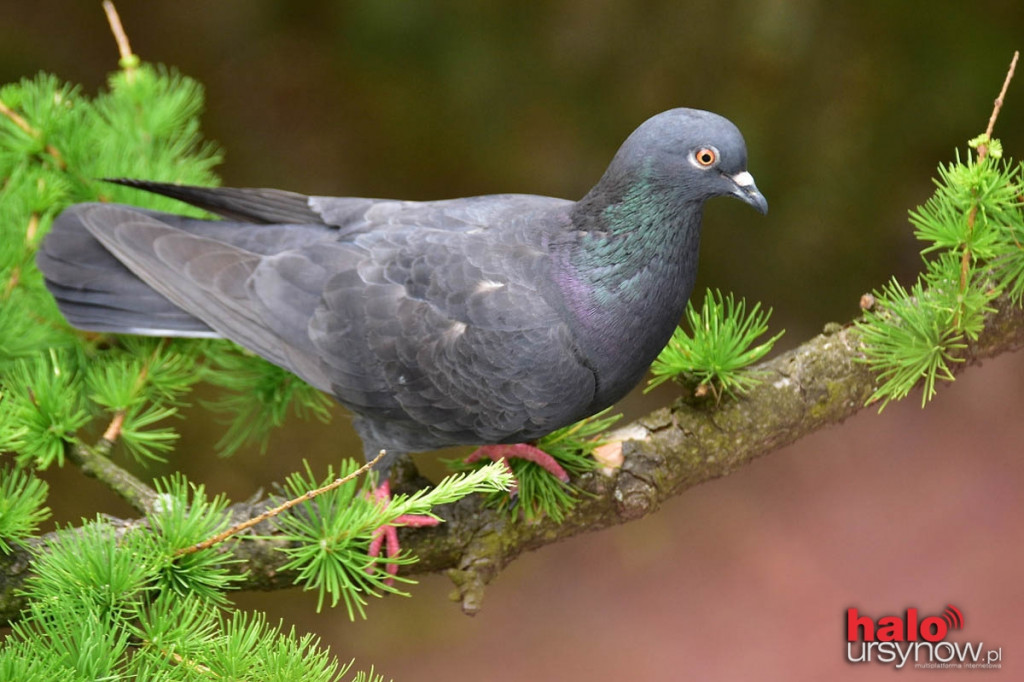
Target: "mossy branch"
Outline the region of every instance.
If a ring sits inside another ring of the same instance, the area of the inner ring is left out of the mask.
[[[411,574],[446,572],[456,584],[463,609],[471,614],[480,608],[485,585],[520,554],[578,534],[636,520],[656,511],[665,500],[701,483],[725,476],[738,468],[818,430],[838,424],[862,409],[876,387],[874,376],[860,359],[859,332],[851,326],[830,325],[827,331],[796,348],[756,367],[766,379],[742,398],[718,406],[694,406],[682,402],[657,410],[609,435],[621,443],[622,464],[608,473],[593,471],[573,481],[587,492],[558,524],[547,518],[529,524],[513,521],[504,511],[484,507],[479,495],[436,509],[447,522],[435,528],[401,529],[403,548],[416,555],[420,561],[402,569]],[[1004,296],[995,300],[979,337],[968,345],[954,371],[959,373],[987,358],[1024,347],[1024,310]],[[249,572],[240,584],[243,589],[281,589],[293,586],[294,574],[280,569],[288,557],[275,549],[282,543],[272,538],[240,540],[232,550],[241,561],[234,570]],[[0,622],[14,619],[23,605],[16,592],[31,568],[31,556],[24,546],[0,558]],[[258,516],[270,502],[237,504],[232,509],[235,521]]]

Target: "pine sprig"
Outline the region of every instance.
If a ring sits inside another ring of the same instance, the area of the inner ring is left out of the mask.
[[[29,682],[48,682],[54,680],[67,680],[74,681],[86,679],[78,675],[77,671],[67,665],[60,659],[51,655],[42,643],[43,638],[36,636],[34,632],[26,633],[26,629],[22,627],[20,636],[24,639],[16,640],[14,636],[9,637],[0,650],[0,680],[19,680]]]
[[[961,360],[968,342],[977,339],[992,308],[992,300],[1005,290],[1019,304],[1024,285],[1024,248],[1018,238],[1024,236],[1024,219],[1021,202],[1021,170],[994,154],[983,157],[968,152],[963,162],[958,153],[955,162],[940,167],[935,191],[925,204],[909,214],[917,237],[924,242],[925,270],[908,291],[894,280],[875,293],[876,303],[856,324],[862,335],[864,361],[876,372],[878,386],[868,402],[879,402],[881,410],[893,400],[905,398],[918,384],[922,386],[922,407],[935,395],[937,382],[953,380],[952,366]],[[1001,149],[996,140],[987,140],[990,149]]]
[[[500,464],[492,463],[476,471],[448,476],[433,488],[418,491],[411,495],[397,495],[384,507],[373,498],[373,482],[367,477],[360,483],[352,481],[295,506],[277,518],[278,527],[290,544],[280,550],[290,557],[284,568],[298,572],[296,582],[318,593],[318,610],[328,596],[332,607],[343,601],[350,618],[365,617],[366,596],[378,597],[385,593],[408,595],[389,582],[390,575],[383,570],[386,564],[406,565],[415,561],[415,557],[405,555],[389,559],[368,557],[367,551],[374,534],[382,526],[394,523],[402,515],[433,515],[432,507],[449,503],[473,493],[509,489],[512,479]],[[284,486],[284,494],[291,498],[300,498],[306,491],[321,488],[337,478],[348,476],[359,467],[350,460],[343,463],[337,476],[331,469],[324,480],[317,479],[306,464],[306,472],[291,474]],[[407,584],[415,581],[398,575],[397,580]]]
[[[504,510],[514,517],[521,513],[527,523],[546,516],[559,524],[579,500],[580,490],[570,483],[564,483],[539,465],[527,460],[512,458],[506,461],[518,485],[514,496],[498,492],[488,495],[486,505]],[[537,441],[536,447],[549,455],[573,478],[594,470],[598,466],[592,455],[595,449],[605,443],[599,436],[621,418],[621,414],[610,415],[611,407],[603,411],[546,435]],[[466,467],[462,462],[448,462],[451,466]]]
[[[230,526],[230,516],[226,513],[227,501],[222,494],[208,500],[203,486],[191,484],[179,473],[167,479],[157,481],[155,487],[160,498],[159,509],[146,515],[157,554],[162,557],[158,572],[158,587],[182,596],[191,594],[219,603],[227,601],[224,592],[243,577],[230,571],[228,565],[239,562],[222,548],[201,550],[197,552],[179,553],[183,549],[192,546]]]
[[[66,598],[44,604],[35,602],[21,620],[13,625],[10,639],[0,651],[0,670],[7,668],[21,673],[2,679],[21,680],[61,680],[80,681],[117,679],[129,649],[129,631],[119,626],[118,613],[100,613],[84,601]],[[58,673],[54,677],[32,678],[32,667],[26,659],[38,659],[48,662]]]
[[[8,553],[12,550],[9,542],[18,542],[32,535],[41,523],[49,517],[50,511],[45,506],[48,490],[46,482],[34,476],[24,469],[4,467],[0,469],[0,552]]]
[[[63,465],[65,443],[74,441],[76,432],[91,420],[80,399],[80,380],[76,370],[77,363],[74,353],[50,349],[48,353],[14,361],[8,368],[0,382],[5,391],[0,402],[0,444],[16,453],[18,463],[44,469],[55,463]]]
[[[706,391],[710,392],[718,402],[724,394],[735,397],[748,391],[759,382],[757,375],[745,369],[766,355],[784,332],[780,332],[755,346],[755,341],[767,332],[771,309],[763,311],[757,302],[747,313],[745,298],[736,303],[732,293],[725,297],[720,291],[707,289],[700,309],[695,308],[691,299],[686,308],[686,320],[690,333],[678,327],[666,347],[650,367],[653,375],[647,386],[648,391],[670,379],[681,379],[694,383],[698,395]]]
[[[270,433],[284,423],[290,412],[304,419],[312,417],[325,423],[330,420],[332,403],[327,395],[307,384],[293,374],[231,344],[218,343],[208,350],[205,378],[210,383],[227,390],[216,400],[202,402],[204,406],[222,415],[229,428],[216,446],[222,455],[231,455],[247,444],[257,444],[261,452],[266,452]]]
[[[975,261],[989,261],[1005,251],[1006,235],[1019,221],[1020,202],[1017,193],[1016,170],[991,155],[979,161],[976,155],[968,152],[966,162],[961,162],[958,150],[955,162],[939,166],[935,193],[925,204],[910,212],[910,221],[915,228],[915,236],[926,244],[922,250],[925,254],[947,250],[960,251],[967,247]],[[972,225],[969,221],[972,211],[976,215]]]
[[[33,429],[22,430],[0,422],[0,442],[21,453],[21,461],[36,461],[41,467],[63,462],[62,447],[75,440],[75,433],[95,419],[121,424],[117,433],[129,454],[141,461],[163,458],[178,436],[168,418],[174,416],[198,379],[212,379],[229,388],[220,404],[234,418],[221,446],[228,452],[251,440],[261,441],[291,413],[327,419],[329,398],[282,370],[252,356],[239,360],[240,352],[227,342],[166,341],[78,334],[66,326],[34,265],[34,254],[55,216],[72,202],[103,200],[121,201],[142,207],[198,216],[204,212],[168,198],[95,180],[104,177],[134,177],[204,185],[218,184],[212,169],[222,158],[216,146],[202,138],[198,119],[203,107],[203,87],[169,68],[142,63],[135,57],[109,78],[108,88],[90,99],[81,89],[44,74],[0,87],[0,264],[0,386],[15,387],[29,373],[41,372],[48,349],[71,349],[64,359],[67,376],[76,377],[77,384],[64,393],[63,408],[48,405]]]
[[[1004,292],[1019,305],[1024,291],[1024,199],[1024,170],[1003,158],[1003,145],[991,136],[1020,55],[1015,52],[984,133],[967,142],[971,149],[962,162],[957,151],[954,163],[939,166],[935,192],[923,206],[909,213],[917,237],[925,243],[922,252],[927,267],[909,293],[894,281],[877,296],[877,306],[856,323],[864,342],[864,361],[876,371],[879,385],[868,402],[880,401],[882,410],[890,400],[904,398],[919,381],[923,386],[922,407],[934,396],[936,380],[952,380],[951,363],[962,361],[960,355],[969,340],[977,340],[994,298]]]
[[[312,682],[334,682],[346,674],[351,665],[340,666],[337,660],[326,650],[321,648],[317,637],[307,634],[300,637],[293,628],[285,631],[281,625],[270,625],[263,614],[235,611],[230,616],[221,618],[220,628],[223,634],[217,642],[218,646],[208,664],[209,673],[219,679],[254,679],[282,682],[297,680]]]
[[[542,517],[549,517],[559,523],[577,503],[580,491],[572,485],[561,481],[535,462],[511,457],[506,463],[516,483],[516,492],[511,496],[501,490],[488,495],[485,504],[490,507],[504,509],[514,518],[520,514],[529,522]],[[535,446],[549,455],[573,478],[598,468],[592,456],[593,451],[605,442],[599,436],[620,418],[620,414],[610,415],[611,407],[596,414],[550,433],[537,441]],[[480,468],[487,459],[471,462],[461,458],[443,460],[450,470],[463,472]]]
[[[105,521],[95,519],[77,528],[66,528],[47,540],[37,552],[33,565],[34,574],[26,583],[25,593],[30,603],[37,605],[34,613],[39,614],[58,604],[75,604],[74,608],[106,618],[134,613],[140,600],[155,586],[157,563],[149,540],[142,533],[122,532]]]
[[[90,353],[92,360],[85,366],[85,378],[90,399],[121,422],[117,434],[127,449],[138,461],[163,460],[162,454],[171,450],[179,435],[170,425],[155,426],[178,413],[178,406],[184,404],[182,397],[199,379],[195,366],[195,345],[141,337],[125,337],[118,347]]]
[[[123,71],[112,76],[109,89],[91,100],[78,88],[45,74],[0,88],[0,261],[0,379],[5,405],[0,408],[0,444],[18,454],[18,461],[42,467],[63,463],[64,448],[95,418],[124,421],[120,433],[127,450],[138,459],[158,458],[172,446],[177,434],[166,424],[195,380],[195,369],[185,372],[185,358],[194,361],[179,343],[159,353],[142,352],[138,341],[112,342],[73,333],[61,318],[34,265],[34,253],[56,214],[72,202],[110,198],[110,190],[94,178],[132,174],[209,184],[217,179],[210,173],[220,154],[199,136],[198,115],[202,107],[202,90],[195,82],[160,67],[138,65],[129,79]],[[137,205],[170,207],[166,199],[137,195],[132,198]]]
[[[206,667],[204,662],[210,658],[209,653],[215,648],[219,632],[219,609],[208,600],[192,595],[184,596],[167,591],[140,608],[136,618],[128,623],[127,627],[134,640],[143,643],[133,655],[133,663],[138,663],[141,673],[153,673],[167,669],[169,662],[186,677],[193,672],[202,673]]]
[[[939,299],[928,292],[920,281],[914,284],[909,292],[894,279],[881,292],[876,292],[877,310],[866,311],[863,322],[859,323],[865,348],[865,361],[876,371],[880,385],[870,398],[869,402],[881,401],[882,409],[892,400],[902,399],[923,379],[922,405],[934,396],[936,380],[953,380],[950,364],[959,361],[955,353],[965,347],[962,337],[952,326],[954,313]]]
[[[146,523],[120,529],[101,519],[61,531],[39,548],[25,590],[29,605],[0,651],[0,679],[140,679],[203,680],[212,679],[307,680],[342,680],[348,673],[352,663],[343,666],[312,636],[269,625],[264,614],[223,610],[224,600],[208,593],[223,590],[229,581],[210,559],[217,551],[179,556],[172,550],[222,526],[223,499],[207,500],[201,488],[190,486],[182,477],[175,477],[159,485],[166,509],[150,514]],[[222,555],[216,557],[217,566],[226,562]]]
[[[342,599],[351,620],[356,612],[365,618],[365,595],[378,596],[385,592],[406,594],[386,582],[386,575],[375,568],[367,553],[374,531],[381,525],[379,508],[372,501],[372,491],[367,478],[360,483],[351,482],[303,503],[278,517],[277,525],[291,545],[281,550],[290,558],[284,567],[297,571],[297,582],[318,592],[318,610],[322,608],[325,598],[329,596],[332,608]],[[307,463],[305,474],[295,473],[287,478],[283,493],[290,498],[300,497],[305,491],[321,487],[335,478],[348,476],[359,467],[349,459],[343,463],[337,475],[330,468],[323,480],[316,479]],[[408,557],[400,563],[410,563]]]
[[[103,679],[188,680],[230,679],[342,681],[353,664],[342,665],[313,637],[270,625],[263,613],[227,612],[192,590],[185,594],[160,589],[159,562],[152,561],[152,540],[144,525],[122,531],[101,520],[63,531],[41,550],[32,569],[37,572],[26,585],[29,606],[0,650],[0,680],[94,680]],[[180,496],[180,485],[175,483],[173,496]]]

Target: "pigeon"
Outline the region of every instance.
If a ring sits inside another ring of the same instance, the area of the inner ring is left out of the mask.
[[[217,215],[221,219],[199,219],[108,203],[72,204],[56,218],[36,257],[38,266],[68,323],[83,330],[124,334],[227,338],[334,397],[350,411],[368,459],[385,450],[375,467],[384,482],[397,456],[456,445],[482,445],[476,456],[530,458],[564,478],[564,470],[530,444],[542,436],[612,406],[639,382],[679,322],[695,281],[704,203],[713,196],[735,196],[764,214],[768,205],[748,170],[743,134],[727,118],[705,111],[678,107],[647,119],[624,141],[598,183],[579,201],[524,194],[502,194],[432,201],[310,196],[274,189],[209,188],[124,179],[115,182],[177,199]]]

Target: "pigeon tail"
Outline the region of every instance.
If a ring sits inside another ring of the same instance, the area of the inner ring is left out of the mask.
[[[140,279],[98,241],[84,225],[90,204],[80,204],[67,209],[58,217],[37,255],[37,264],[45,278],[45,284],[56,300],[62,313],[72,326],[89,331],[153,336],[194,337],[215,338],[221,336],[199,319],[181,309]]]

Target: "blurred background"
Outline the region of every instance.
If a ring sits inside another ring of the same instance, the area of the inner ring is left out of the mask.
[[[774,308],[772,327],[788,330],[778,348],[794,347],[830,321],[846,322],[858,313],[858,297],[894,276],[908,284],[921,265],[906,213],[930,196],[935,169],[984,129],[1013,51],[1024,46],[1024,4],[1014,0],[965,3],[687,0],[515,2],[361,0],[357,2],[238,0],[145,3],[124,1],[118,5],[135,52],[145,60],[171,65],[207,86],[206,134],[227,152],[220,170],[225,185],[276,187],[317,194],[430,199],[519,191],[578,199],[595,182],[625,136],[650,115],[675,106],[706,108],[730,117],[746,134],[750,168],[772,209],[765,219],[737,201],[714,201],[706,211],[699,289],[712,285]],[[872,408],[720,480],[689,491],[647,519],[552,546],[518,559],[491,585],[482,614],[468,619],[446,598],[451,586],[443,576],[424,577],[409,598],[373,602],[368,622],[349,623],[341,610],[315,614],[315,596],[294,591],[241,595],[237,601],[318,633],[336,654],[400,680],[642,679],[833,680],[944,674],[845,662],[845,612],[851,605],[876,618],[916,606],[926,616],[956,604],[967,622],[957,639],[1003,648],[1003,677],[1018,679],[1024,662],[1024,588],[1019,577],[1024,552],[1024,357],[1017,353],[972,368],[922,412],[915,397],[878,415]],[[6,3],[0,21],[0,84],[46,70],[95,92],[116,67],[117,51],[98,1]],[[148,477],[181,468],[211,491],[242,499],[282,478],[307,457],[318,467],[360,451],[343,412],[328,426],[297,423],[275,435],[265,456],[251,451],[218,460],[211,445],[224,429],[197,408],[187,416],[178,452],[168,465],[143,472]],[[56,521],[128,511],[95,483],[70,470],[50,472]],[[1010,156],[1024,157],[1024,74],[1018,74],[995,130]],[[631,417],[673,399],[670,389],[622,406]]]

